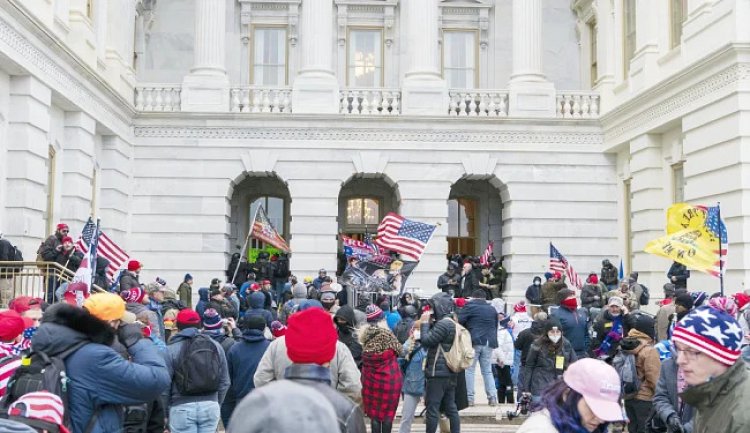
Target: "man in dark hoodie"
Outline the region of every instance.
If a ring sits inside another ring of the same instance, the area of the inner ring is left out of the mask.
[[[541,284],[541,279],[539,276],[535,276],[532,281],[532,285],[528,286],[524,296],[531,307],[531,313],[532,315],[539,311],[541,306],[542,301]]]
[[[195,310],[198,314],[198,315],[202,317],[209,303],[209,289],[204,287],[198,290],[199,296],[199,300],[196,305]]]
[[[228,426],[229,420],[237,404],[249,393],[255,388],[253,378],[259,363],[270,343],[264,336],[266,324],[263,318],[259,316],[245,316],[240,321],[241,336],[237,339],[237,343],[230,348],[227,354],[227,363],[231,384],[221,408],[221,414],[224,425]]]
[[[123,302],[109,296],[106,303],[95,306],[89,301],[87,308],[96,309],[97,317],[107,317],[105,322],[84,309],[61,303],[49,307],[45,312],[40,326],[32,339],[32,349],[53,356],[60,356],[63,352],[74,350],[65,360],[65,370],[70,379],[68,397],[72,431],[77,432],[87,431],[87,427],[95,412],[99,412],[90,433],[105,433],[121,431],[123,427],[123,406],[150,402],[156,399],[163,390],[168,388],[170,379],[162,357],[151,340],[141,338],[140,326],[134,325],[120,326],[125,309]],[[125,346],[131,360],[126,360],[111,347],[116,332],[119,336],[120,343]]]
[[[266,298],[263,292],[257,291],[251,293],[248,298],[249,304],[249,309],[245,313],[245,317],[259,316],[264,319],[266,326],[270,328],[271,324],[274,319],[272,315],[269,311],[264,308],[265,304]]]
[[[421,341],[422,347],[428,351],[425,366],[425,402],[427,410],[426,417],[426,433],[435,433],[438,427],[441,409],[449,420],[451,433],[460,433],[460,420],[456,403],[456,395],[457,375],[448,368],[447,363],[438,346],[442,346],[442,351],[448,352],[453,344],[456,331],[455,323],[452,319],[454,304],[450,295],[446,293],[437,293],[428,302],[430,309],[424,312],[415,326],[420,326]]]
[[[356,364],[358,369],[361,369],[362,363],[362,354],[363,350],[355,331],[355,314],[353,309],[351,306],[345,305],[338,310],[335,314],[334,319],[338,332],[338,340],[348,347]]]

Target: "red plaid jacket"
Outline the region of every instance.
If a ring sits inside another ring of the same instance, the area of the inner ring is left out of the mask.
[[[392,421],[395,416],[400,397],[403,381],[403,377],[397,361],[397,356],[393,349],[380,353],[363,353],[362,382],[362,395],[365,414],[370,418],[380,421]]]

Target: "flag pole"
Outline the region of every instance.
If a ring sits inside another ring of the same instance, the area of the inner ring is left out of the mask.
[[[722,248],[722,238],[721,227],[722,221],[721,217],[720,202],[717,202],[717,211],[719,230],[719,238],[718,236],[719,244],[719,266],[720,276],[719,274],[720,282],[720,293],[723,298],[724,295],[724,277],[723,262],[722,257],[723,259]]]
[[[254,214],[244,243],[242,249],[242,253],[240,259],[237,264],[231,280],[229,283],[233,284],[239,269],[241,263],[243,258],[247,261],[247,256],[246,252],[249,241],[252,234],[252,228],[257,217],[258,210],[263,206],[259,205]]]

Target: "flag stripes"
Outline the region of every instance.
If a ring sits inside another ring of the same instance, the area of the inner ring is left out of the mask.
[[[377,237],[375,241],[379,247],[397,252],[414,261],[418,261],[423,253],[427,243],[434,232],[436,226],[407,219],[390,211],[383,219],[379,225],[377,231]]]

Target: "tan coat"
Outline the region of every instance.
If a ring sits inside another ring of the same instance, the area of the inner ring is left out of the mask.
[[[652,339],[638,330],[633,329],[628,332],[628,337],[636,337],[641,343],[639,346],[630,352],[636,357],[636,369],[641,385],[637,394],[634,398],[638,400],[648,401],[652,401],[660,374],[661,364],[658,351],[654,348]]]
[[[658,311],[655,317],[656,327],[656,340],[659,341],[666,339],[668,336],[668,331],[670,324],[670,316],[675,313],[675,306],[674,301],[667,305],[662,306]]]

